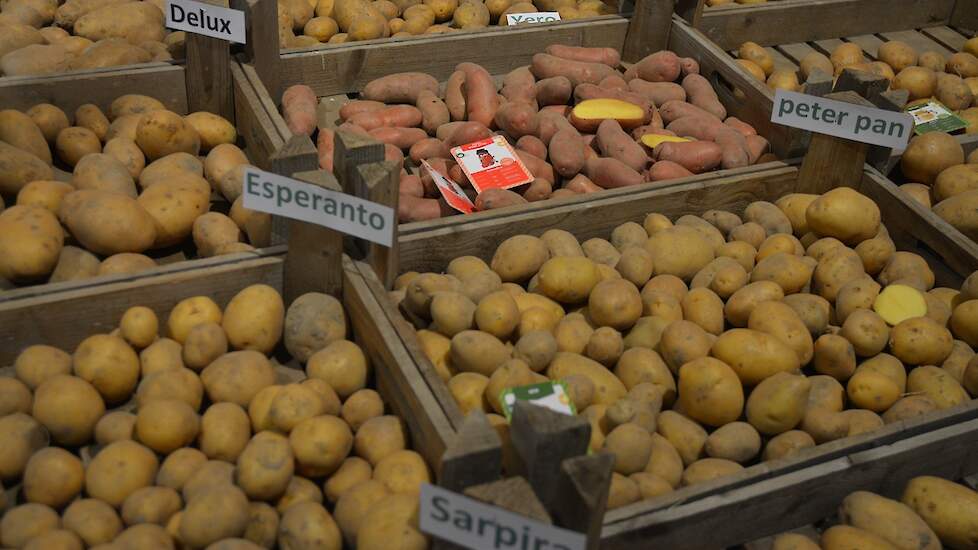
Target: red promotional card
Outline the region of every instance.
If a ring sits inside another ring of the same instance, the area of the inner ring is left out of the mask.
[[[447,203],[454,209],[465,214],[472,213],[475,209],[474,205],[460,187],[453,181],[444,176],[438,172],[426,161],[422,160],[422,166],[427,170],[436,186]]]
[[[486,139],[453,148],[451,152],[455,159],[471,182],[474,188],[480,193],[489,189],[506,189],[532,182],[535,179],[503,136],[493,136]]]

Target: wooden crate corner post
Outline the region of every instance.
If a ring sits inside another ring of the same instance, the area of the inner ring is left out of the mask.
[[[245,53],[271,97],[278,99],[281,93],[279,69],[280,61],[278,29],[278,0],[230,0],[231,7],[245,12],[247,35],[247,43],[245,47]]]
[[[286,303],[291,303],[300,296],[308,292],[322,292],[335,296],[340,296],[343,286],[342,260],[343,250],[343,233],[330,228],[294,219],[285,219],[288,229],[288,250],[286,254],[284,287],[283,291]],[[323,171],[295,173],[296,179],[333,191],[340,192],[342,188],[333,175]]]
[[[224,39],[215,38],[196,33],[186,33],[186,85],[188,112],[204,111],[217,114],[229,120],[234,120],[234,109],[230,68],[230,44]],[[200,0],[206,3],[219,7],[228,7],[227,0]]]
[[[799,171],[799,188],[802,192],[819,194],[838,187],[849,186],[862,180],[864,167],[869,148],[868,144],[820,133],[813,133],[810,144]],[[873,105],[853,91],[847,91],[825,95],[829,99],[871,107]]]
[[[854,92],[877,108],[889,111],[898,112],[902,111],[909,99],[909,92],[905,90],[889,90],[889,80],[884,77],[863,71],[844,69],[836,81],[832,92]],[[868,149],[866,162],[884,174],[888,174],[895,165],[899,157],[892,154],[892,150],[886,147],[875,145]]]
[[[648,55],[667,48],[670,30],[672,25],[673,4],[674,0],[635,0],[634,9],[629,22],[622,51],[622,59],[629,62],[636,62]]]

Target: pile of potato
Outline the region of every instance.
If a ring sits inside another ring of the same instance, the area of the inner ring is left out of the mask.
[[[47,345],[29,346],[15,359],[14,376],[0,379],[0,478],[7,487],[17,484],[0,505],[0,544],[5,547],[50,550],[56,548],[171,548],[241,550],[257,548],[338,548],[385,549],[395,540],[402,549],[426,548],[426,538],[417,529],[418,492],[431,477],[422,456],[409,449],[409,436],[400,418],[389,413],[379,394],[369,387],[371,367],[361,348],[350,340],[343,305],[332,296],[316,293],[303,294],[286,310],[278,291],[260,283],[241,290],[223,309],[205,295],[184,299],[171,310],[163,328],[151,309],[135,306],[124,313],[117,330],[85,338],[71,354]],[[305,372],[278,366],[270,356],[282,347],[305,367]]]
[[[978,537],[978,493],[965,486],[939,477],[921,476],[909,480],[899,501],[865,491],[857,491],[847,496],[839,507],[838,522],[818,534],[818,542],[803,534],[789,533],[779,535],[773,539],[772,550],[885,550],[902,549],[939,550],[943,547],[957,549],[975,548]]]
[[[148,96],[124,95],[113,101],[107,113],[90,103],[76,109],[73,127],[67,114],[52,104],[38,104],[25,113],[15,110],[0,110],[0,217],[0,287],[82,279],[97,276],[139,272],[157,266],[156,261],[143,253],[171,254],[191,239],[200,257],[245,251],[269,245],[272,218],[267,214],[245,209],[240,198],[245,167],[249,166],[246,156],[235,144],[238,135],[232,122],[205,111],[182,116],[167,110],[161,102]],[[231,203],[228,215],[211,210],[212,194]],[[4,200],[12,206],[3,211]]]
[[[894,249],[874,201],[849,188],[838,188],[822,195],[790,194],[773,203],[752,202],[742,214],[716,210],[671,221],[660,213],[616,227],[609,240],[594,238],[581,243],[569,232],[553,229],[539,236],[517,235],[500,243],[489,264],[471,255],[451,261],[445,274],[408,272],[398,277],[392,297],[415,327],[423,349],[463,411],[484,410],[507,442],[498,396],[504,388],[552,380],[565,381],[578,411],[592,424],[591,450],[606,450],[617,457],[608,506],[614,508],[739,471],[755,461],[787,457],[818,444],[870,431],[889,423],[963,403],[978,394],[978,273],[968,277],[961,289],[935,288],[935,275],[922,256]]]
[[[971,239],[978,242],[978,151],[974,151],[966,157],[961,145],[953,136],[939,132],[932,132],[913,138],[901,159],[901,170],[908,183],[899,186],[913,198]]]
[[[7,76],[24,75],[45,75],[85,69],[93,69],[183,58],[185,32],[167,32],[164,26],[165,1],[159,0],[69,0],[59,5],[59,0],[6,0],[0,7],[0,73]]]
[[[314,46],[324,43],[342,43],[391,37],[398,38],[426,34],[440,34],[497,25],[507,26],[506,14],[545,12],[558,12],[562,20],[575,20],[617,13],[617,7],[599,0],[414,0],[281,0],[278,5],[278,20],[280,48],[296,48]]]
[[[459,184],[469,195],[478,211],[688,176],[720,168],[736,168],[770,160],[769,143],[749,125],[727,114],[707,79],[699,75],[697,61],[662,50],[621,71],[619,53],[613,49],[553,45],[533,57],[532,65],[513,70],[502,79],[501,89],[486,69],[474,63],[461,63],[443,86],[425,73],[398,73],[368,82],[357,99],[349,102],[338,111],[341,123],[337,129],[367,135],[387,144],[387,159],[418,166],[425,159],[437,170]],[[535,181],[509,190],[492,189],[478,195],[449,152],[452,147],[477,141],[498,133],[510,139]],[[399,214],[400,222],[420,221],[453,214],[426,171],[401,172]],[[284,118],[294,133],[312,136],[317,129],[316,97],[312,89],[301,84],[286,90],[282,102]],[[332,170],[334,130],[319,127],[317,140],[321,168]],[[644,141],[652,136],[667,139],[661,144]]]
[[[868,60],[860,46],[854,43],[842,43],[829,56],[816,52],[810,53],[801,60],[799,71],[776,70],[773,58],[764,48],[753,42],[744,43],[738,50],[738,63],[749,73],[758,79],[766,82],[771,89],[785,89],[791,91],[801,91],[810,74],[817,69],[829,75],[837,76],[845,69],[863,70],[886,78],[891,82],[891,89],[908,91],[911,102],[936,99],[957,113],[969,123],[968,133],[978,133],[978,38],[973,38],[966,43],[962,51],[946,58],[942,53],[933,51],[919,52],[905,42],[889,41],[880,46],[876,61]]]

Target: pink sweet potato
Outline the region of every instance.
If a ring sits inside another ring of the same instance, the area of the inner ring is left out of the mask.
[[[737,118],[732,116],[724,119],[724,124],[725,124],[733,128],[745,136],[757,135],[756,129],[748,123],[744,122]]]
[[[409,149],[409,156],[415,164],[419,164],[421,160],[425,160],[437,157],[444,158],[448,158],[450,154],[449,149],[442,140],[435,138],[428,138],[417,142]]]
[[[634,65],[635,73],[637,77],[650,82],[672,82],[679,78],[681,71],[681,60],[676,54],[670,51],[659,51],[644,58]]]
[[[533,56],[531,70],[537,79],[544,79],[559,76],[566,76],[574,87],[582,83],[598,84],[603,79],[616,73],[615,69],[604,64],[576,61],[559,58],[548,54],[538,53]]]
[[[586,144],[579,133],[571,129],[563,129],[554,134],[548,145],[549,158],[555,171],[564,178],[570,178],[578,174],[584,167],[586,159],[585,154]]]
[[[408,128],[420,125],[422,121],[422,112],[414,106],[408,105],[395,105],[381,109],[358,113],[350,118],[349,122],[358,125],[368,132],[377,128],[386,127],[403,127]]]
[[[548,150],[546,145],[537,137],[532,135],[526,135],[518,139],[515,145],[516,149],[522,150],[540,158],[546,158]]]
[[[712,114],[721,120],[725,119],[727,115],[726,110],[719,100],[715,90],[707,79],[698,74],[690,74],[683,79],[682,84],[687,94],[687,100],[692,104]]]
[[[345,122],[336,128],[337,131],[344,131],[354,133],[360,135],[366,136],[370,136],[369,132],[364,129],[358,125],[351,122]]]
[[[447,176],[453,181],[463,188],[471,188],[471,182],[457,163],[453,163],[449,165]]]
[[[408,195],[419,198],[424,198],[424,189],[420,177],[416,175],[406,174],[402,174],[399,181],[399,189],[401,195]]]
[[[550,197],[553,200],[565,198],[574,197],[579,194],[567,188],[561,188],[553,191]]]
[[[619,90],[625,91],[628,90],[628,84],[620,75],[616,74],[607,77],[597,84],[599,87],[604,89]]]
[[[566,105],[573,93],[573,88],[569,79],[563,76],[558,76],[540,80],[535,84],[536,98],[538,105],[542,106],[559,105]]]
[[[593,182],[584,174],[579,174],[565,184],[564,188],[578,194],[584,194],[598,192],[604,189]]]
[[[455,70],[446,82],[445,95],[445,103],[449,110],[452,121],[462,121],[466,120],[466,112],[465,95],[463,89],[465,78],[465,71]]]
[[[745,138],[747,145],[751,165],[760,162],[761,157],[769,153],[770,149],[770,143],[764,137],[757,135],[750,135]]]
[[[434,135],[440,126],[449,122],[450,118],[450,113],[444,101],[435,94],[427,90],[423,90],[418,96],[416,107],[419,111],[421,115],[421,127],[430,135]]]
[[[475,201],[475,208],[480,211],[496,209],[521,204],[526,204],[527,200],[513,191],[501,189],[489,189],[479,194]]]
[[[397,162],[399,170],[403,169],[404,155],[402,151],[398,147],[394,145],[389,143],[385,143],[385,160],[390,161]]]
[[[577,133],[576,128],[571,124],[565,116],[557,112],[544,109],[539,114],[539,127],[537,137],[545,144],[549,145],[552,138],[557,132],[564,129],[569,129]]]
[[[322,129],[318,131],[317,142],[318,159],[320,168],[329,172],[333,172],[334,152],[334,141],[335,131],[328,129]]]
[[[309,86],[298,84],[290,87],[283,93],[282,100],[283,117],[290,131],[294,134],[298,135],[311,136],[317,127],[317,99],[315,93]]]
[[[619,52],[613,48],[568,46],[566,45],[555,44],[547,47],[546,53],[563,59],[582,62],[606,64],[611,67],[617,67],[621,61]]]
[[[386,108],[386,104],[377,101],[363,100],[351,100],[340,108],[338,113],[341,121],[346,121],[360,113],[380,110]]]
[[[461,124],[451,132],[450,136],[446,140],[446,144],[449,148],[470,143],[487,138],[493,134],[486,125],[480,122],[466,122]]]
[[[516,84],[505,85],[499,94],[504,98],[506,103],[522,103],[537,109],[537,90],[535,84],[529,84],[522,83]],[[504,106],[501,101],[500,109]]]
[[[423,130],[419,128],[380,127],[368,132],[370,136],[384,143],[391,144],[402,150],[407,150],[416,143],[428,137],[427,133]]]
[[[644,80],[636,78],[628,82],[629,89],[634,92],[653,102],[657,106],[663,106],[666,102],[675,100],[684,102],[686,99],[686,91],[681,85],[671,82],[648,82]]]
[[[717,133],[723,129],[725,126],[714,117],[700,115],[683,116],[676,119],[669,123],[666,128],[677,136],[686,137],[691,137],[700,140],[713,141]]]
[[[527,168],[535,178],[541,178],[552,182],[555,181],[554,171],[552,166],[544,160],[524,151],[517,150],[517,154]]]
[[[503,77],[503,87],[525,85],[535,85],[536,80],[528,65],[525,65],[512,70]]]
[[[705,117],[713,120],[717,123],[722,123],[722,120],[715,115],[701,108],[690,103],[679,101],[668,101],[658,109],[663,120],[667,125],[680,118],[688,116],[696,116]]]
[[[638,172],[644,171],[649,159],[642,146],[635,142],[633,138],[622,129],[618,122],[611,118],[602,122],[598,128],[595,141],[603,156],[616,159]]]
[[[465,82],[463,88],[465,96],[467,120],[481,123],[488,127],[492,125],[495,113],[499,105],[499,101],[496,88],[492,78],[482,66],[468,62],[464,62],[457,65],[456,69],[465,72]]]
[[[654,163],[649,169],[647,179],[649,181],[660,181],[685,177],[693,176],[694,174],[678,163],[666,160],[662,160]]]
[[[654,157],[656,161],[666,160],[675,162],[694,173],[702,173],[713,169],[720,165],[722,158],[722,148],[717,143],[703,141],[674,143],[668,142],[660,144],[654,151]]]
[[[467,123],[464,121],[454,121],[444,124],[437,129],[435,136],[436,138],[446,142],[452,135],[455,131]]]
[[[587,160],[586,167],[586,174],[590,180],[602,188],[607,189],[631,186],[641,184],[644,180],[643,174],[639,173],[618,160],[613,158],[595,158]]]
[[[531,106],[524,103],[515,102],[504,105],[497,110],[494,120],[496,127],[515,139],[528,135],[534,135],[538,132],[539,126],[539,121],[536,109]]]
[[[522,195],[525,200],[529,202],[534,202],[549,199],[553,191],[551,182],[543,179],[535,179],[534,181],[527,185],[525,190],[523,190]]]
[[[443,200],[432,198],[420,198],[402,193],[399,197],[398,210],[399,223],[405,223],[430,220],[450,215],[455,212]]]
[[[715,143],[721,146],[722,151],[721,162],[721,167],[725,169],[738,168],[750,165],[749,153],[746,140],[742,134],[731,128],[724,127],[719,131],[714,139]]]
[[[687,76],[691,74],[700,74],[700,68],[699,64],[696,60],[692,58],[687,57],[680,59],[681,71],[682,76]]]
[[[438,81],[430,75],[418,72],[406,72],[393,74],[376,79],[366,84],[361,94],[362,99],[377,101],[389,104],[403,103],[412,105],[416,104],[419,93],[424,90],[428,90],[436,94],[438,93]]]

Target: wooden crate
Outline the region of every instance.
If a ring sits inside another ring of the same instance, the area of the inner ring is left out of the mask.
[[[141,295],[147,300],[156,292],[175,281],[206,279],[209,272],[223,273],[241,268],[243,276],[276,257],[280,259],[286,248],[280,245],[284,237],[281,231],[273,232],[272,246],[247,253],[225,257],[186,259],[193,250],[180,250],[169,257],[157,259],[163,265],[139,274],[101,277],[82,280],[22,287],[0,292],[0,365],[11,359],[19,347],[42,342],[50,338],[66,338],[65,343],[81,341],[79,337],[92,331],[83,326],[74,331],[47,328],[45,317],[51,314],[62,315],[64,319],[88,319],[96,326],[109,326],[118,321],[110,316],[101,318],[98,312],[91,312],[92,305],[115,299],[120,289],[136,289],[143,285],[147,286]],[[268,96],[253,68],[236,61],[231,68],[229,85],[234,94],[234,114],[229,118],[235,122],[244,141],[244,149],[252,163],[271,172],[288,175],[317,168],[317,157],[311,143],[290,141],[282,136],[258,98]],[[102,97],[104,109],[117,96]],[[183,98],[178,104],[188,104],[185,90]],[[187,110],[174,107],[179,114],[185,114]],[[160,98],[149,89],[146,94]],[[120,89],[118,95],[130,92],[125,89]],[[212,292],[219,292],[221,288],[211,287]]]
[[[744,41],[753,41],[765,47],[775,60],[776,69],[797,71],[802,58],[813,50],[828,55],[841,43],[851,42],[859,45],[869,60],[876,60],[879,46],[890,40],[902,40],[921,52],[932,50],[947,55],[958,52],[978,27],[978,4],[969,0],[780,0],[767,3],[703,9],[704,0],[683,0],[676,11],[690,23],[673,30],[670,47],[681,53],[691,46],[690,29],[695,27],[713,43],[705,60],[701,61],[701,71],[719,87],[726,88],[720,96],[730,113],[756,126],[765,135],[770,135],[775,152],[784,157],[803,153],[805,133],[782,127],[775,127],[770,122],[774,94],[764,83],[755,79],[736,64],[734,53]],[[747,100],[740,101],[734,97],[732,89],[740,90]],[[959,136],[962,142],[976,141],[973,136]]]
[[[641,221],[648,212],[659,212],[673,219],[686,214],[700,214],[712,208],[740,212],[752,201],[772,201],[791,192],[819,193],[828,189],[803,187],[799,181],[797,163],[776,163],[775,167],[763,171],[685,179],[670,187],[621,193],[613,192],[583,203],[546,202],[530,211],[514,210],[469,224],[417,234],[401,234],[399,271],[442,272],[452,258],[470,254],[488,261],[501,241],[518,234],[538,235],[552,228],[571,231],[580,241],[596,237],[607,238],[615,227],[626,221]],[[696,518],[723,503],[728,491],[746,491],[758,484],[861,451],[978,418],[978,400],[956,408],[889,425],[875,432],[820,445],[791,458],[754,465],[735,475],[680,490],[659,498],[638,503],[606,513],[601,548],[647,548],[661,542],[663,548],[686,547],[672,533],[684,532],[686,545],[702,536],[703,530],[685,515]],[[978,246],[953,231],[947,224],[921,207],[875,170],[867,168],[861,180],[851,185],[880,205],[883,219],[898,249],[916,252],[929,260],[940,285],[956,286],[978,267]],[[744,530],[754,521],[750,513],[724,508],[722,525],[710,524],[711,544],[720,547],[754,539]],[[404,322],[394,325],[418,369],[432,378],[435,370],[422,351],[413,328]]]
[[[278,77],[282,89],[297,83],[309,85],[320,97],[357,91],[373,79],[396,72],[419,71],[428,73],[441,80],[447,79],[460,61],[478,62],[492,74],[503,74],[517,67],[529,64],[532,55],[553,44],[595,47],[612,47],[624,52],[625,61],[634,61],[665,47],[672,10],[672,0],[637,0],[632,14],[602,16],[585,20],[511,27],[495,27],[437,35],[424,35],[400,39],[384,39],[282,51],[278,66]],[[276,20],[266,20],[266,24],[275,27]],[[280,55],[277,49],[269,55]]]

